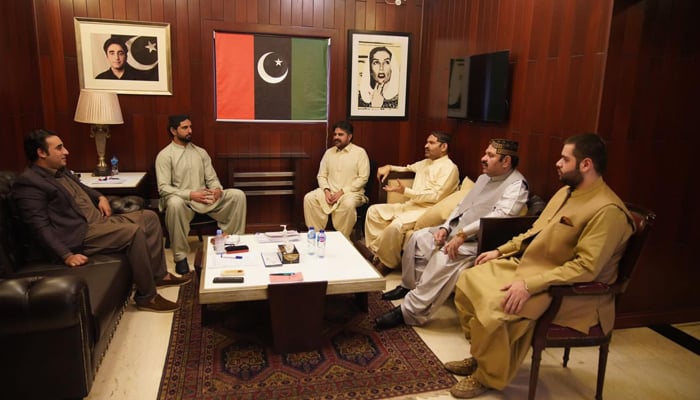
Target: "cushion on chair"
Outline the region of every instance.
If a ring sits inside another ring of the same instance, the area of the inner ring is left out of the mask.
[[[111,196],[109,197],[110,205],[114,214],[122,214],[140,210],[144,208],[145,204],[145,200],[139,196],[129,195],[130,196],[117,197]]]
[[[431,227],[441,225],[474,185],[474,182],[467,177],[465,177],[462,182],[458,191],[451,194],[432,206],[418,218],[413,229],[418,230],[427,227]]]
[[[554,324],[551,324],[547,332],[547,337],[550,338],[562,339],[569,338],[577,338],[600,337],[604,337],[605,335],[602,330],[600,323],[590,328],[589,332],[585,334],[574,329]]]

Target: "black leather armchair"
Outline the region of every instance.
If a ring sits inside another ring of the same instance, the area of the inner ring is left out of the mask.
[[[4,171],[0,173],[0,397],[11,399],[49,399],[82,398],[89,393],[95,374],[132,291],[131,273],[124,255],[116,254],[90,256],[90,263],[80,268],[70,268],[49,260],[33,242],[18,214],[11,197],[10,190],[16,174]],[[133,199],[127,199],[128,210]],[[114,203],[116,209],[123,206]]]

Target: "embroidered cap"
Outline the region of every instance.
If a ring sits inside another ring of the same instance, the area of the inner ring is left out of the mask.
[[[517,155],[518,147],[519,145],[517,141],[515,141],[504,139],[492,139],[490,143],[496,150],[496,154],[509,155]]]

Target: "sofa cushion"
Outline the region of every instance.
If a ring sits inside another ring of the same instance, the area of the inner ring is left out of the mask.
[[[475,183],[467,177],[465,177],[462,182],[458,191],[455,192],[446,197],[431,207],[417,219],[413,230],[418,230],[427,227],[431,227],[441,225],[447,218],[453,210],[466,195]]]

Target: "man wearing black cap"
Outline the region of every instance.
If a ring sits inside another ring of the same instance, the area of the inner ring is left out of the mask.
[[[422,325],[430,319],[449,296],[461,271],[473,264],[476,254],[480,217],[491,217],[517,216],[527,201],[528,195],[528,186],[522,174],[516,170],[519,160],[517,154],[518,142],[504,139],[494,139],[490,143],[481,159],[483,171],[472,188],[452,212],[445,222],[439,226],[421,229],[413,234],[405,244],[402,259],[402,283],[394,289],[383,294],[382,298],[386,300],[396,300],[405,296],[403,304],[375,319],[376,329],[388,329],[404,323],[411,325]]]
[[[172,138],[172,142],[158,153],[155,164],[160,202],[160,209],[165,211],[165,221],[170,237],[177,273],[182,274],[189,272],[189,266],[186,257],[190,250],[187,238],[189,231],[189,224],[196,213],[206,214],[216,220],[223,231],[229,234],[243,234],[245,229],[247,204],[245,195],[240,189],[223,189],[206,150],[192,143],[192,124],[188,115],[174,115],[169,117],[168,131]]]
[[[556,192],[531,228],[494,250],[483,252],[476,259],[475,266],[461,272],[455,285],[455,304],[465,337],[469,340],[471,357],[446,363],[445,368],[452,373],[467,376],[452,387],[450,393],[456,398],[473,398],[491,389],[503,389],[513,379],[530,348],[537,320],[544,312],[552,300],[548,293],[549,286],[591,281],[611,283],[616,279],[619,261],[634,230],[633,218],[621,200],[605,182],[602,177],[607,165],[607,153],[605,143],[598,135],[590,133],[566,138],[556,167],[561,181],[566,185]],[[615,297],[611,294],[604,300],[597,296],[579,296],[564,300],[553,323],[585,333],[598,323],[605,334],[609,333],[615,323]]]

